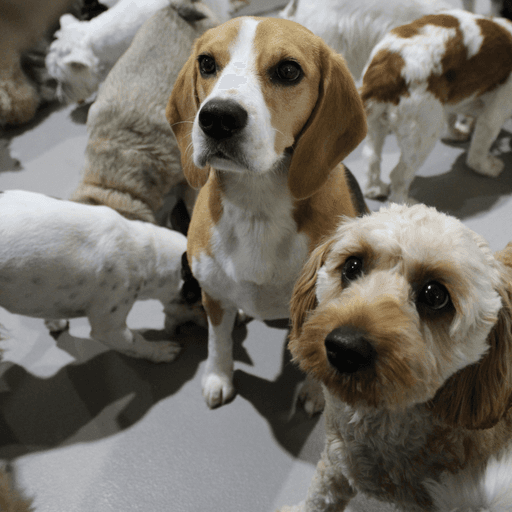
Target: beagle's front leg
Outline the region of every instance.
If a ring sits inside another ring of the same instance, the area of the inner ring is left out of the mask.
[[[208,318],[208,354],[205,371],[202,380],[202,392],[207,404],[211,408],[223,405],[233,398],[235,391],[233,383],[233,353],[232,332],[238,309],[234,307],[227,307],[211,297],[203,289],[202,295],[203,305]]]
[[[328,455],[329,447],[327,446],[322,454],[309,488],[306,500],[298,505],[290,507],[288,506],[282,507],[279,512],[342,512],[356,493],[338,467],[334,466],[330,461]]]

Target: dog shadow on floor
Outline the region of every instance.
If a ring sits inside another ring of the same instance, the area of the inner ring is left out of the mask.
[[[192,325],[185,325],[177,338],[184,346],[176,361],[166,364],[157,364],[144,360],[132,358],[110,350],[94,354],[95,348],[89,351],[89,359],[66,365],[50,378],[42,378],[35,376],[19,365],[6,361],[0,363],[4,367],[0,375],[4,391],[0,395],[0,458],[11,459],[28,453],[71,444],[92,441],[113,435],[135,424],[158,402],[178,392],[185,383],[193,379],[201,362],[206,359],[207,347],[207,333],[205,329]],[[236,359],[251,363],[242,345],[247,331],[244,326],[235,329]],[[56,343],[60,348],[95,343],[88,339],[76,338],[68,334],[62,341]],[[162,330],[139,331],[149,340],[166,339]]]
[[[508,131],[502,129],[491,150],[492,154],[498,157],[504,162],[505,166],[501,174],[496,178],[487,177],[477,174],[466,165],[467,151],[470,143],[454,144],[458,147],[463,147],[466,151],[455,160],[449,172],[440,175],[430,176],[416,176],[411,186],[410,193],[413,198],[423,203],[433,206],[442,211],[462,219],[489,211],[501,198],[512,193],[512,152],[511,148],[512,134]]]
[[[320,418],[320,414],[309,418],[301,405],[297,405],[298,388],[306,377],[291,360],[291,356],[287,348],[288,334],[283,348],[281,371],[275,380],[271,381],[249,373],[241,369],[235,370],[234,381],[238,395],[251,403],[261,416],[266,419],[276,441],[288,452],[297,458]],[[266,322],[269,326],[289,331],[289,320],[276,322]],[[316,464],[319,455],[315,453],[313,458],[310,462]]]

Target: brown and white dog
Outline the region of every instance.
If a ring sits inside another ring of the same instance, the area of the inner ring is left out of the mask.
[[[407,206],[394,204],[359,219],[347,219],[332,237],[316,248],[297,282],[291,302],[292,328],[289,347],[297,364],[324,384],[326,444],[305,502],[281,512],[343,511],[357,491],[392,504],[407,512],[504,512],[512,509],[512,244],[493,255],[484,239],[453,218],[424,205]],[[489,480],[501,473],[504,478]]]
[[[342,57],[329,48],[321,39],[297,23],[281,19],[240,17],[208,31],[196,43],[192,54],[178,77],[167,107],[167,116],[180,146],[185,177],[193,187],[201,187],[189,229],[187,251],[193,274],[200,283],[209,324],[208,358],[203,379],[203,394],[210,408],[224,404],[234,396],[231,331],[238,307],[253,318],[264,319],[289,318],[289,302],[294,283],[309,254],[322,238],[333,231],[340,215],[352,217],[368,211],[357,184],[347,169],[340,162],[365,138],[366,126],[362,103]]]
[[[467,165],[479,174],[492,177],[498,176],[503,168],[503,162],[488,152],[505,121],[512,115],[512,23],[502,18],[488,18],[460,10],[453,10],[440,14],[425,16],[411,23],[391,30],[374,49],[364,76],[361,92],[368,118],[368,135],[364,152],[369,164],[365,194],[368,198],[382,198],[389,194],[389,186],[380,179],[380,160],[385,137],[389,131],[395,133],[401,153],[399,162],[391,173],[391,202],[407,201],[409,188],[416,172],[428,157],[440,135],[446,120],[459,113],[477,118],[467,158]],[[460,135],[452,130],[453,122],[449,122],[447,138],[457,139]]]

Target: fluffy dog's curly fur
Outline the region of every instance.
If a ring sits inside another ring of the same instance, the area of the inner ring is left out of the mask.
[[[431,490],[432,482],[449,487],[454,474],[461,482],[481,470],[484,479],[489,458],[508,454],[512,447],[512,348],[511,319],[512,245],[493,256],[484,239],[453,218],[423,205],[410,207],[394,205],[359,219],[345,219],[333,237],[327,240],[314,251],[295,287],[291,303],[292,323],[290,350],[301,368],[322,382],[326,399],[326,446],[305,502],[292,511],[343,511],[353,495],[359,491],[412,512],[437,510]],[[436,496],[443,495],[443,486]]]

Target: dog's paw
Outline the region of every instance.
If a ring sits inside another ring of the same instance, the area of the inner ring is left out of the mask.
[[[46,327],[50,332],[51,333],[57,333],[59,334],[69,329],[69,321],[60,319],[56,320],[48,320],[48,319],[44,321]]]
[[[311,417],[323,411],[325,404],[325,400],[321,386],[319,382],[309,377],[300,385],[298,400],[302,405],[306,413]]]
[[[476,172],[483,175],[494,178],[499,176],[503,170],[504,166],[503,161],[496,157],[492,155],[487,155],[485,158],[477,161],[468,157],[467,165]]]
[[[231,378],[226,375],[214,373],[206,373],[203,378],[202,389],[203,396],[207,404],[210,409],[218,407],[227,403],[234,397],[235,389]]]
[[[127,355],[138,358],[146,359],[156,363],[168,363],[174,361],[181,351],[182,347],[179,343],[171,341],[146,341],[141,334],[133,332],[133,341],[128,348],[120,350]]]
[[[365,188],[364,194],[366,198],[377,200],[383,200],[387,198],[390,192],[390,185],[383,182],[380,180],[375,183],[368,184]]]

